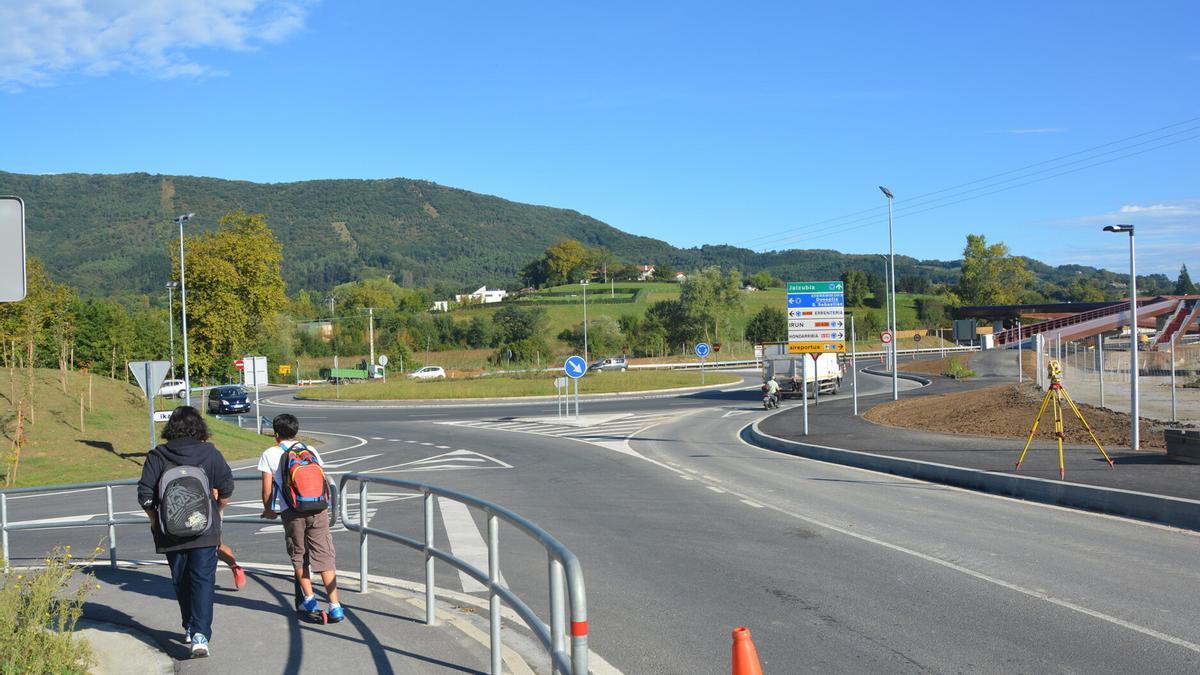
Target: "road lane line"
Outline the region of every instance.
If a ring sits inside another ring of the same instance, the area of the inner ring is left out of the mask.
[[[727,491],[721,488],[707,484],[706,488],[714,492],[721,494],[725,494]]]
[[[439,496],[437,502],[451,551],[454,556],[483,571],[488,570],[488,557],[487,546],[466,505],[460,502]],[[464,592],[487,592],[486,587],[461,570],[457,570]],[[508,586],[501,572],[499,581],[501,585]]]
[[[741,499],[740,501],[745,504],[754,508],[766,508],[764,505],[747,499]]]

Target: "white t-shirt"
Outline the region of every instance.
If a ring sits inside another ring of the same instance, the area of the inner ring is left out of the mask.
[[[277,513],[282,513],[287,507],[282,497],[283,486],[280,465],[285,449],[300,441],[288,440],[267,449],[262,453],[257,467],[260,472],[273,474],[274,486],[271,509]],[[310,446],[306,446],[318,464],[323,466],[323,461],[315,449]]]

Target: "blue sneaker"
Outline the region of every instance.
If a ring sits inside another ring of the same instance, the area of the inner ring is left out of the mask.
[[[345,619],[345,613],[343,607],[340,605],[331,605],[328,612],[328,621],[331,623],[339,622]]]
[[[191,636],[191,658],[201,658],[208,657],[210,653],[207,637],[202,634],[196,633]]]
[[[313,613],[318,612],[319,606],[315,596],[311,596],[303,601],[300,606],[300,611],[308,613]]]

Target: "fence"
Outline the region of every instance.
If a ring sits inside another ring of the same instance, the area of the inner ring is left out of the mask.
[[[1058,360],[1063,369],[1063,381],[1076,401],[1128,413],[1130,408],[1131,355],[1128,337],[1095,337],[1063,342],[1042,340],[1041,364],[1052,358]],[[1175,342],[1173,349],[1150,350],[1144,343],[1138,351],[1138,396],[1140,417],[1165,422],[1183,422],[1200,423],[1200,341],[1189,338]],[[1026,350],[1026,358],[1033,358],[1034,351]]]
[[[352,481],[358,482],[359,522],[342,519],[346,529],[360,534],[359,555],[360,592],[366,593],[369,589],[368,536],[376,536],[422,552],[425,558],[426,624],[435,624],[435,559],[447,563],[483,584],[489,592],[491,671],[494,675],[502,674],[502,660],[500,599],[513,608],[548,651],[554,672],[582,675],[588,674],[588,626],[584,585],[580,564],[573,554],[550,534],[517,514],[492,503],[458,492],[421,483],[360,473],[349,473],[341,476],[342,500],[347,500],[346,484]],[[499,581],[499,520],[508,522],[541,544],[547,551],[551,620],[548,627],[526,603]],[[486,513],[488,534],[488,568],[486,572],[436,547],[434,536],[433,496],[449,498]],[[378,483],[421,493],[423,497],[424,541],[369,526],[364,522],[367,511],[369,483]],[[568,597],[571,617],[571,647],[569,655],[566,649],[566,622]]]

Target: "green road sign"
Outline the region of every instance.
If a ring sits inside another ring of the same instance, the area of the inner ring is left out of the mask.
[[[838,293],[843,292],[843,282],[839,281],[832,281],[828,282],[787,282],[787,293]]]

